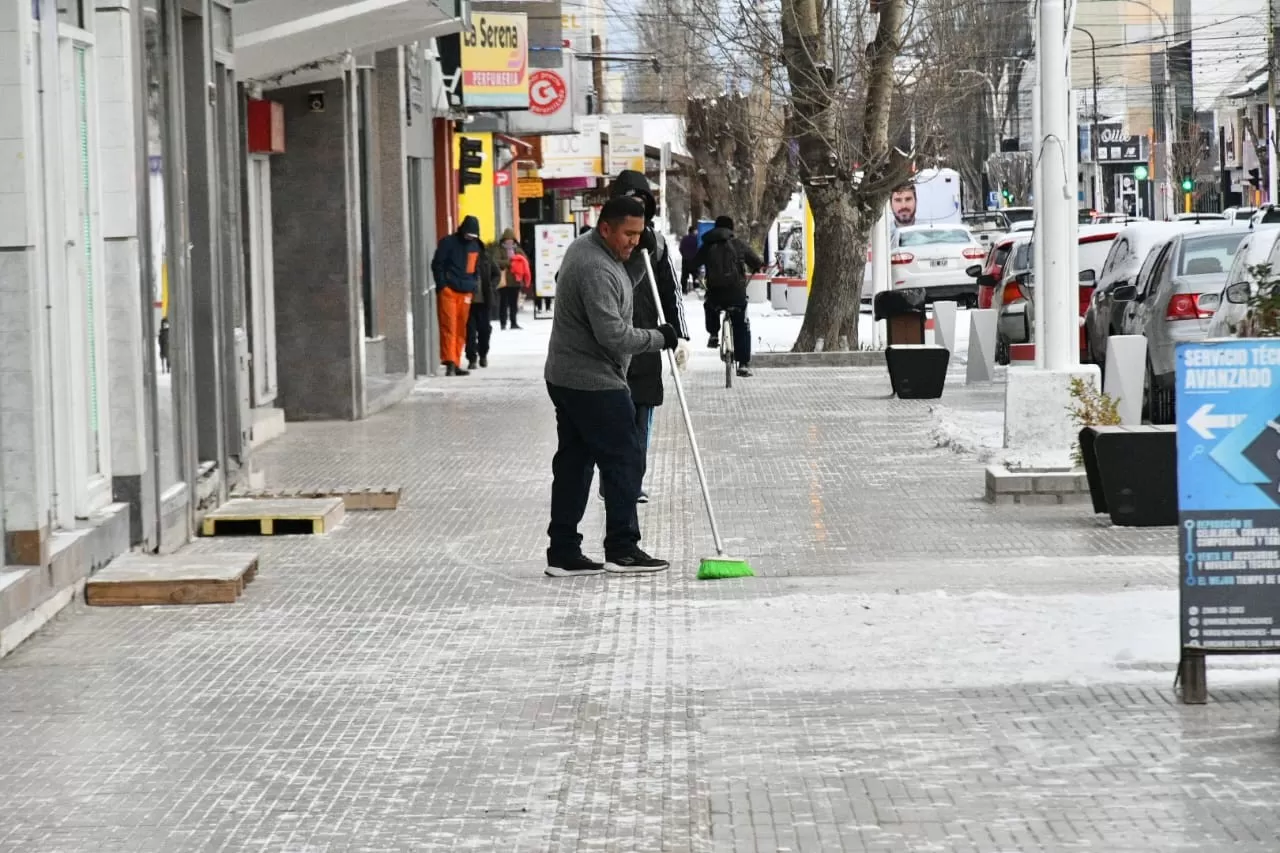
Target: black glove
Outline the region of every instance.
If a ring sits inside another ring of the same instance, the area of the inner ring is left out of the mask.
[[[650,256],[652,262],[656,262],[656,258],[657,242],[656,235],[652,227],[646,227],[643,231],[637,248],[647,251]]]
[[[657,328],[664,338],[664,350],[674,350],[677,348],[679,339],[677,333],[671,324],[663,324]]]

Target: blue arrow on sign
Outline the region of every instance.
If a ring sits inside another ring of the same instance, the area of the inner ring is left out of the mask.
[[[1269,483],[1269,478],[1244,456],[1244,452],[1262,433],[1268,426],[1275,409],[1275,401],[1268,401],[1264,406],[1248,414],[1242,422],[1228,433],[1224,437],[1210,453],[1210,457],[1214,459],[1229,475],[1242,484],[1252,484]]]

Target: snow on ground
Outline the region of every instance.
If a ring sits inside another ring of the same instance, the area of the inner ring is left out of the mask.
[[[1169,684],[1177,667],[1178,643],[1178,591],[1149,589],[1103,595],[1069,594],[1030,597],[988,592],[960,595],[937,592],[906,594],[857,594],[827,590],[754,599],[701,601],[693,655],[716,664],[702,668],[701,685],[704,689],[762,688],[777,690],[884,690],[977,687],[1015,684],[1066,683],[1083,686],[1121,682]],[[1213,683],[1274,682],[1280,671],[1276,664],[1256,659],[1227,662],[1214,659]]]
[[[1003,452],[1004,430],[1004,411],[967,410],[951,408],[944,405],[935,405],[929,410],[934,423],[930,436],[937,447],[950,449],[959,454],[973,454],[983,463],[999,461]]]

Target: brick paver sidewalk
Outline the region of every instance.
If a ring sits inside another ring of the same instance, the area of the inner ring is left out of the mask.
[[[508,354],[521,345],[536,353],[537,331],[495,334],[494,368],[468,379],[425,383],[407,403],[360,424],[297,424],[256,458],[269,485],[400,484],[406,493],[397,512],[351,514],[332,535],[255,540],[263,570],[236,606],[70,610],[0,664],[0,851],[386,851],[477,850],[1276,851],[1280,829],[1275,680],[1246,672],[1229,688],[1211,671],[1214,704],[1187,710],[1171,701],[1169,662],[1177,636],[1155,637],[1174,588],[1171,532],[1107,529],[1080,508],[993,508],[981,503],[981,465],[931,445],[929,405],[891,400],[880,370],[767,370],[725,392],[712,369],[688,375],[723,523],[734,551],[752,559],[756,580],[696,583],[696,559],[710,549],[674,401],[661,411],[644,518],[648,547],[677,564],[661,576],[550,580],[541,575],[553,423],[535,357]],[[999,392],[953,390],[950,405],[995,406]],[[197,548],[243,550],[245,540],[213,540]],[[591,506],[589,529],[601,530],[600,506]]]

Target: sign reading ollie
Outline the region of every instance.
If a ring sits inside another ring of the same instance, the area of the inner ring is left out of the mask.
[[[1280,651],[1280,339],[1251,339],[1179,345],[1177,352],[1176,375],[1181,630],[1182,646],[1193,653]]]

